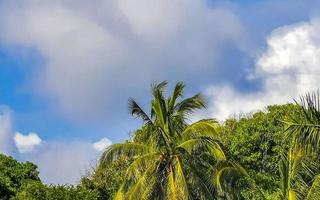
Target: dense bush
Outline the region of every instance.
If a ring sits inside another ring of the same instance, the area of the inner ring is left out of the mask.
[[[37,166],[30,162],[22,163],[21,163],[17,161],[11,157],[0,154],[0,197],[6,199],[8,199],[16,194],[20,187],[26,182],[31,180],[35,181],[40,182],[40,180],[38,176],[39,173],[37,169]]]
[[[88,190],[85,188],[80,186],[74,187],[76,186],[56,185],[48,185],[50,186],[45,185],[40,182],[33,181],[29,181],[29,182],[24,183],[17,193],[15,197],[11,198],[14,200],[97,200],[99,196],[98,192],[94,190]]]
[[[279,183],[280,177],[278,164],[281,157],[282,153],[288,149],[290,143],[286,142],[284,133],[285,125],[284,121],[286,121],[288,117],[293,115],[298,108],[297,106],[290,104],[286,105],[280,105],[268,106],[264,112],[260,111],[246,116],[241,117],[238,119],[227,119],[222,128],[224,139],[224,144],[228,156],[237,161],[243,167],[247,170],[250,176],[255,182],[264,192],[269,194],[276,193],[279,187]]]

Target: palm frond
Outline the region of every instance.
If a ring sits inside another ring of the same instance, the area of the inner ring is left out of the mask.
[[[301,200],[306,198],[307,191],[309,190],[309,184],[304,180],[312,179],[315,175],[315,173],[319,171],[319,167],[317,163],[314,162],[304,150],[303,148],[294,147],[289,150],[287,154],[283,154],[281,158],[280,165],[281,185],[281,189],[283,198],[292,199],[301,199]]]
[[[180,113],[185,115],[193,113],[196,109],[197,110],[201,109],[206,108],[206,103],[203,96],[201,94],[197,94],[189,98],[187,98],[185,99],[175,105],[174,110],[176,110],[176,112]]]
[[[128,190],[125,195],[126,197],[126,199],[135,200],[140,200],[144,193],[149,187],[153,182],[152,183],[153,175],[154,177],[156,173],[155,170],[157,168],[158,164],[156,163],[152,163],[152,164],[148,166],[148,167],[140,176],[128,189]]]
[[[288,121],[284,122],[287,124],[286,130],[286,138],[293,138],[294,143],[301,145],[308,151],[313,150],[311,151],[317,152],[319,151],[320,139],[320,105],[319,92],[316,93],[309,93],[304,96],[300,97],[300,103],[296,102],[299,105],[301,105],[299,111],[290,117]]]
[[[129,108],[129,109],[131,113],[134,117],[138,117],[142,119],[144,122],[144,123],[148,124],[152,124],[152,120],[149,117],[143,110],[136,102],[135,100],[131,99],[129,99],[129,104],[128,102]]]
[[[126,142],[128,143],[116,144],[110,145],[103,153],[99,161],[101,165],[106,165],[115,160],[116,160],[122,156],[132,158],[135,156],[141,155],[148,152],[150,147],[144,144],[139,144],[130,142]]]
[[[218,138],[219,136],[217,129],[218,129],[219,125],[217,121],[213,119],[202,119],[204,120],[200,120],[186,127],[182,134],[183,138],[188,139],[186,138],[191,138],[204,137],[202,136],[213,138]]]
[[[218,193],[223,193],[225,189],[226,183],[230,183],[231,179],[235,178],[233,177],[242,176],[249,177],[248,172],[247,174],[246,170],[236,163],[228,161],[222,161],[221,163],[220,161],[216,167],[211,169],[213,172],[214,183],[217,189]]]
[[[175,156],[174,161],[175,165],[174,165],[175,183],[177,184],[179,192],[178,190],[177,194],[178,194],[180,198],[178,199],[185,199],[187,200],[189,197],[188,184],[187,186],[186,176],[184,170],[183,164],[181,160],[178,156]]]
[[[309,200],[318,200],[320,196],[320,175],[316,175],[314,179],[312,184],[308,192],[307,197],[306,199]]]
[[[178,82],[175,87],[173,93],[169,98],[168,103],[168,110],[171,111],[173,110],[175,104],[177,99],[182,97],[183,95],[183,91],[185,87],[185,84],[182,82]]]
[[[178,193],[177,190],[178,190],[177,185],[175,181],[175,179],[172,166],[170,166],[169,169],[168,177],[167,192],[166,199],[169,200],[178,200],[177,193]]]
[[[226,158],[224,153],[219,144],[217,140],[214,140],[210,138],[193,138],[195,139],[190,139],[186,141],[183,142],[177,146],[177,148],[181,148],[185,150],[190,154],[193,154],[193,152],[206,151],[210,152],[217,160],[225,160]]]
[[[136,178],[140,176],[142,172],[144,172],[146,168],[152,164],[154,164],[158,160],[160,156],[160,152],[151,152],[144,155],[142,155],[137,158],[131,163],[127,169],[127,173],[126,173],[128,177],[134,177]]]
[[[125,200],[124,196],[124,192],[123,189],[125,184],[123,183],[118,190],[113,198],[113,200]]]
[[[202,173],[202,171],[201,170],[197,168],[197,166],[192,163],[189,163],[190,170],[188,170],[188,178],[187,180],[189,184],[193,190],[197,190],[199,194],[197,195],[200,195],[200,199],[211,199],[215,199],[215,187],[212,180],[210,178],[206,173]],[[195,160],[194,158],[187,154],[184,155],[189,156],[188,160]],[[197,198],[194,199],[199,199],[199,197]]]
[[[168,84],[168,81],[164,80],[166,81],[163,81],[159,83],[156,82],[151,84],[151,87],[152,93],[154,96],[155,98],[155,92],[159,91],[164,92],[165,89]]]

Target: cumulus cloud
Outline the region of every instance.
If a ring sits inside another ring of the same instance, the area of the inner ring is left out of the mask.
[[[35,147],[41,144],[41,138],[35,133],[29,133],[28,135],[24,135],[18,132],[16,132],[14,136],[14,141],[17,148],[20,153],[30,152],[30,151],[34,150]]]
[[[107,138],[103,138],[97,142],[93,143],[72,139],[64,141],[58,140],[52,140],[42,141],[40,145],[32,151],[27,153],[24,151],[18,151],[24,154],[17,155],[15,156],[21,157],[22,160],[28,160],[34,162],[39,168],[40,173],[40,177],[42,181],[48,184],[74,184],[78,182],[82,176],[84,176],[93,169],[96,165],[100,154],[103,149],[108,146],[112,144],[112,141]]]
[[[40,173],[40,177],[45,183],[52,184],[74,184],[78,182],[82,176],[83,176],[95,166],[97,162],[99,152],[95,151],[92,147],[92,143],[72,140],[70,141],[46,141],[36,151],[31,154],[25,155],[23,159],[27,159],[32,161],[39,167]]]
[[[93,143],[88,142],[80,141],[73,139],[65,141],[58,140],[54,140],[42,141],[42,144],[33,151],[23,155],[22,160],[29,160],[35,163],[39,167],[40,175],[41,180],[48,184],[74,184],[78,182],[82,176],[84,176],[93,169],[96,165],[100,154],[103,149],[108,146],[112,144],[112,141],[107,138],[103,138],[97,142]]]
[[[75,140],[76,139],[69,139],[65,141],[55,140],[42,140],[38,134],[33,132],[25,135],[18,132],[14,132],[14,126],[10,108],[6,106],[0,106],[0,153],[2,153],[13,156],[19,160],[24,161],[31,161],[38,165],[40,173],[40,178],[46,183],[51,184],[75,184],[83,176],[95,166],[99,157],[101,151],[108,146],[112,144],[112,141],[107,138],[104,138],[94,143]]]
[[[94,143],[93,143],[92,147],[96,150],[98,151],[102,151],[108,147],[108,146],[112,145],[112,141],[107,138],[102,138],[102,139]]]
[[[299,96],[307,92],[315,91],[319,88],[320,74],[320,20],[316,18],[309,21],[281,27],[273,31],[267,39],[267,49],[256,59],[256,69],[255,73],[248,76],[249,79],[260,79],[262,82],[262,88],[260,91],[251,93],[242,93],[227,85],[220,87],[209,87],[205,93],[212,99],[210,106],[210,114],[220,119],[224,119],[231,116],[236,113],[242,113],[261,109],[270,104],[286,103]]]
[[[245,29],[233,12],[225,8],[213,8],[206,5],[206,1],[180,0],[158,0],[154,1],[140,0],[134,2],[129,0],[88,1],[50,1],[29,0],[25,1],[11,1],[1,4],[1,10],[0,25],[2,29],[0,36],[0,42],[10,45],[28,47],[36,50],[45,60],[45,64],[34,79],[34,89],[41,94],[52,98],[52,102],[68,116],[73,119],[92,119],[119,108],[113,104],[123,98],[123,105],[128,97],[137,93],[137,89],[146,88],[149,83],[156,79],[165,79],[180,80],[194,75],[192,72],[213,67],[224,45],[230,44],[239,49],[245,49]]]

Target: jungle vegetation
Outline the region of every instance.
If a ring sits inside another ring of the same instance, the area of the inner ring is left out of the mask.
[[[96,168],[87,176],[82,178],[77,185],[46,185],[41,182],[37,166],[29,162],[22,163],[9,156],[0,155],[0,199],[29,200],[44,199],[82,199],[86,200],[129,199],[181,200],[190,199],[211,199],[222,200],[245,199],[313,200],[320,199],[320,101],[318,93],[306,94],[291,104],[268,106],[263,110],[232,118],[220,122],[215,119],[203,119],[193,122],[189,119],[198,111],[206,108],[206,101],[200,93],[190,97],[184,97],[185,85],[180,82],[176,84],[171,92],[166,90],[168,83],[164,81],[151,86],[152,96],[149,109],[144,109],[133,99],[129,99],[129,109],[132,116],[141,120],[142,124],[127,141],[107,147],[101,156]]]

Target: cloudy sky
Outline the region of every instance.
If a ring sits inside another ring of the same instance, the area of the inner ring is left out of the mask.
[[[178,81],[184,81],[187,86],[186,96],[200,91],[206,96],[209,105],[207,110],[198,114],[193,118],[213,117],[222,120],[228,117],[264,108],[267,104],[285,103],[302,94],[319,89],[320,73],[320,5],[320,0],[170,0],[22,0],[0,0],[0,152],[10,155],[22,161],[31,160],[39,166],[42,180],[47,183],[74,183],[95,165],[97,157],[106,146],[128,139],[133,130],[142,123],[128,115],[127,102],[129,97],[136,99],[143,107],[148,108],[150,85],[153,81],[167,80],[172,84]]]

